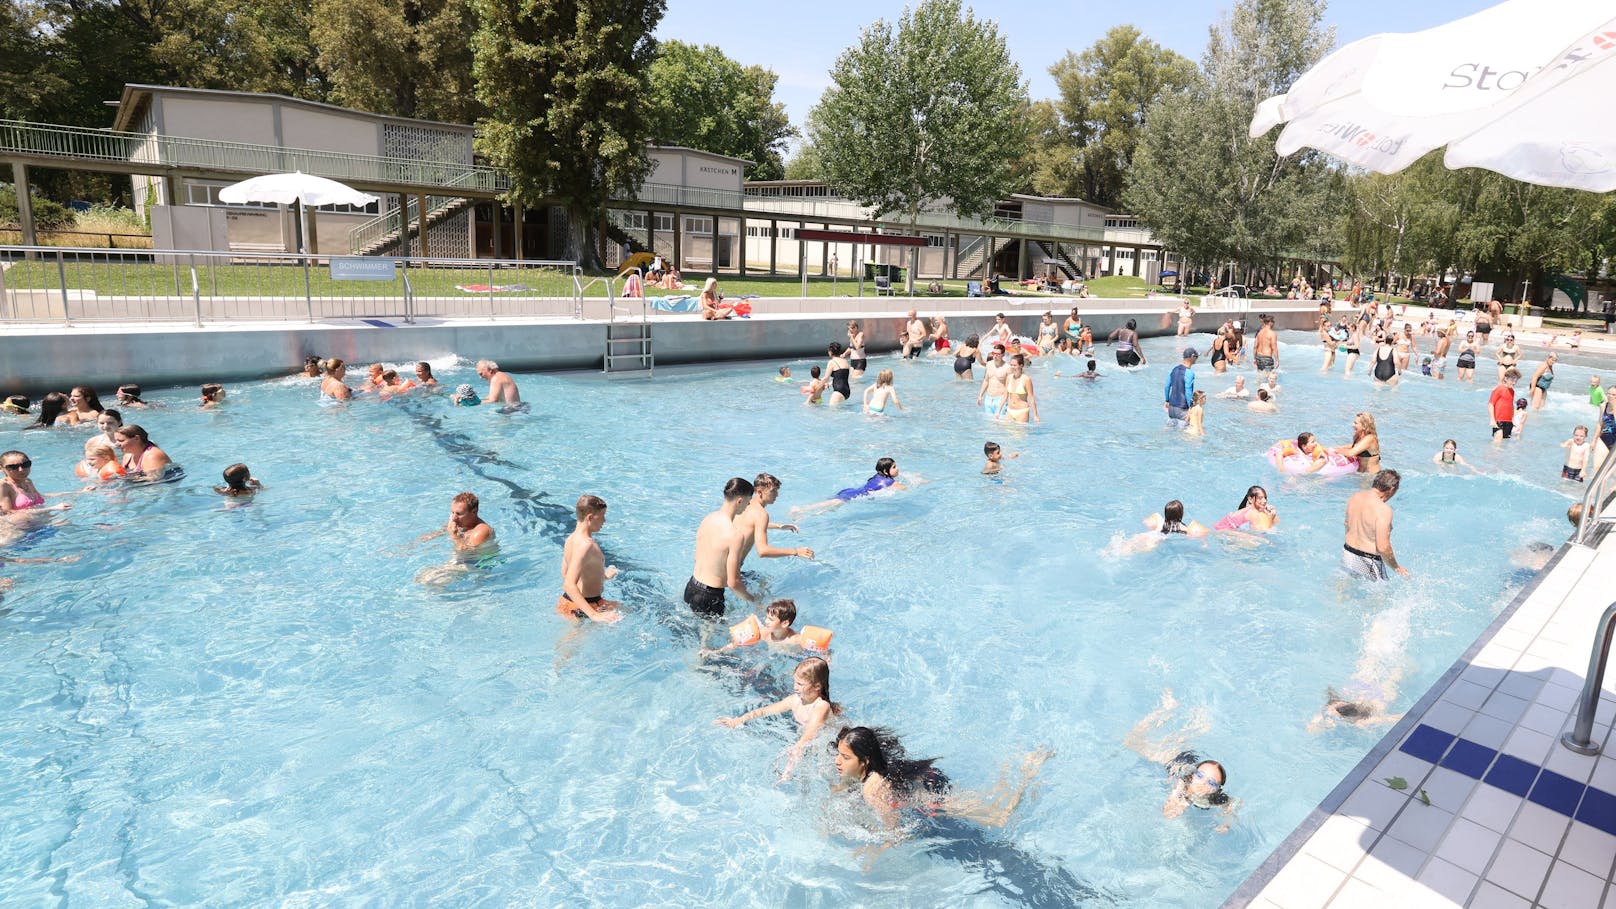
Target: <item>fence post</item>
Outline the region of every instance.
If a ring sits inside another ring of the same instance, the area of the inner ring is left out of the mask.
[[[194,252],[190,257],[190,273],[195,313],[195,327],[201,328],[203,324],[199,284],[196,269],[196,262]]]
[[[59,280],[64,311],[64,325],[68,327],[72,326],[69,308],[69,295],[66,276],[64,255],[61,251],[57,251],[56,256],[58,263]]]
[[[309,258],[305,253],[301,258],[305,289],[306,300],[308,308],[308,320],[311,324],[315,322],[314,309],[313,311]]]
[[[495,308],[494,269],[491,261],[488,268],[488,293],[489,311],[490,321],[496,321]]]

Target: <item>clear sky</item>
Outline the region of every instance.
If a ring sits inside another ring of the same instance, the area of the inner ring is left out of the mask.
[[[733,59],[770,68],[780,77],[775,93],[798,128],[827,85],[829,71],[839,53],[857,40],[862,27],[879,19],[896,20],[907,4],[901,0],[819,0],[809,3],[733,0],[670,0],[657,37],[717,46]],[[1052,97],[1056,91],[1047,69],[1067,51],[1085,50],[1114,25],[1133,24],[1149,37],[1197,62],[1204,51],[1208,28],[1231,4],[1230,0],[1124,0],[1108,3],[1036,0],[989,3],[966,1],[981,17],[996,19],[1035,99]],[[1460,18],[1495,4],[1497,0],[1339,0],[1326,9],[1325,23],[1337,27],[1337,45],[1381,32],[1417,31]]]

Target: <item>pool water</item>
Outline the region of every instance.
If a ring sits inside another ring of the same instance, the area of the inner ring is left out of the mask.
[[[80,556],[75,563],[6,566],[16,585],[0,605],[0,901],[5,906],[280,905],[1217,906],[1382,734],[1351,727],[1308,733],[1326,687],[1350,680],[1367,626],[1379,615],[1408,631],[1386,663],[1405,673],[1393,709],[1408,707],[1533,575],[1511,553],[1567,537],[1566,509],[1581,487],[1559,480],[1560,441],[1591,418],[1585,369],[1562,365],[1551,400],[1515,442],[1493,446],[1484,417],[1491,358],[1472,387],[1414,377],[1395,389],[1318,373],[1318,346],[1287,334],[1279,414],[1250,414],[1241,402],[1209,401],[1204,440],[1165,430],[1160,403],[1168,343],[1146,341],[1153,365],[1086,383],[1032,368],[1043,424],[998,426],[982,416],[944,358],[912,363],[877,357],[868,376],[892,367],[904,410],[884,418],[804,405],[795,385],[774,382],[775,362],[659,372],[652,381],[606,381],[589,374],[516,376],[534,413],[510,418],[433,399],[319,408],[309,379],[235,385],[222,411],[197,412],[191,388],[149,394],[166,407],[132,415],[189,473],[177,484],[84,493],[62,522],[11,547],[10,556]],[[828,750],[817,747],[787,782],[777,782],[782,751],[797,737],[788,716],[732,730],[712,725],[789,691],[792,660],[758,653],[703,663],[694,653],[703,630],[680,602],[699,518],[718,505],[726,478],[772,471],[785,484],[774,517],[864,481],[885,455],[918,487],[856,502],[770,537],[776,545],[811,545],[817,560],[752,560],[774,595],[795,598],[803,622],[835,630],[832,690],[847,723],[887,726],[966,790],[989,790],[1002,765],[1043,744],[1057,752],[1006,829],[928,823],[867,866],[870,818],[850,796],[831,792]],[[1393,542],[1413,579],[1370,588],[1338,573],[1343,506],[1360,479],[1281,478],[1263,457],[1272,441],[1311,429],[1327,444],[1347,443],[1356,410],[1377,415],[1385,465],[1402,471]],[[1225,763],[1239,811],[1228,834],[1204,811],[1164,821],[1165,777],[1121,743],[1166,687],[1210,724],[1194,748]],[[630,612],[617,626],[569,627],[552,612],[573,500],[587,491],[611,504],[601,544],[624,574],[607,588]],[[1120,557],[1113,543],[1174,497],[1210,526],[1255,482],[1266,486],[1282,520],[1265,546],[1175,539],[1153,551]],[[446,522],[452,493],[476,491],[503,547],[499,563],[438,589],[415,583],[418,570],[448,560],[446,541],[413,542]],[[4,447],[27,451],[42,491],[77,489],[70,472],[88,432],[0,427]],[[209,489],[239,459],[269,488],[252,500],[224,500]],[[1440,469],[1429,461],[1449,435],[1481,473]],[[1000,479],[979,474],[988,439],[1016,453]],[[467,361],[443,362],[442,382],[477,382]],[[1215,394],[1231,382],[1200,366],[1200,387]]]

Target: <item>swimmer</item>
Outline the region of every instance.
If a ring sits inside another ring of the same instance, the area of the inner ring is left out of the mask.
[[[1374,383],[1395,386],[1399,381],[1398,355],[1390,337],[1384,333],[1376,334],[1376,346],[1371,373]]]
[[[476,364],[477,375],[490,383],[488,392],[480,404],[485,405],[498,405],[498,412],[504,414],[525,412],[530,408],[521,401],[519,390],[513,378],[507,373],[501,371],[494,360],[483,359]]]
[[[983,359],[980,350],[980,340],[977,335],[973,334],[967,337],[960,347],[954,350],[953,371],[957,379],[968,381],[973,379],[973,365]]]
[[[1125,326],[1117,329],[1110,334],[1107,344],[1114,344],[1116,348],[1116,358],[1119,367],[1127,368],[1144,365],[1145,360],[1137,331],[1137,320],[1129,319]]]
[[[777,501],[782,482],[773,475],[765,472],[757,475],[752,484],[752,493],[745,509],[732,522],[733,539],[726,560],[726,585],[750,601],[755,598],[746,590],[741,571],[748,556],[754,551],[762,558],[794,557],[810,560],[815,556],[813,550],[805,546],[788,549],[775,547],[768,542],[768,530],[776,530],[797,533],[799,528],[793,523],[772,523],[767,508]]]
[[[949,777],[933,766],[936,759],[909,760],[897,740],[887,732],[862,726],[840,729],[835,741],[835,769],[840,781],[833,789],[843,791],[856,788],[865,803],[889,830],[900,828],[904,811],[917,811],[930,818],[942,814],[992,828],[1005,827],[1028,791],[1042,765],[1055,753],[1047,748],[1038,748],[1023,758],[1019,778],[1013,783],[1006,772],[994,789],[985,795],[954,790]]]
[[[697,530],[693,570],[683,593],[683,600],[696,614],[708,617],[720,617],[724,613],[730,551],[737,541],[734,524],[737,517],[747,508],[754,493],[754,484],[735,476],[725,483],[723,505],[703,518]],[[736,592],[746,598],[751,596],[743,587]]]
[[[101,441],[96,436],[85,444],[83,460],[75,467],[75,474],[81,478],[98,482],[104,482],[120,478],[124,475],[123,467],[118,463],[114,447]]]
[[[1046,311],[1043,315],[1039,324],[1036,344],[1041,354],[1048,355],[1053,353],[1058,330],[1051,311]]]
[[[243,463],[236,463],[226,468],[222,473],[226,485],[213,487],[215,492],[228,497],[250,496],[263,489],[267,488],[256,478],[251,476],[250,468]]]
[[[1476,340],[1476,331],[1469,331],[1461,343],[1457,354],[1456,365],[1458,382],[1473,382],[1475,369],[1480,346]]]
[[[15,394],[6,397],[3,403],[0,403],[0,411],[13,416],[28,416],[33,402],[27,395]]]
[[[325,404],[345,402],[351,400],[353,392],[351,388],[345,384],[346,366],[345,362],[339,358],[334,358],[327,362],[326,372],[328,376],[321,382],[320,393],[320,403]]]
[[[778,371],[775,381],[782,383],[789,383],[792,378],[791,370],[789,366],[781,366]]]
[[[908,319],[905,325],[905,337],[902,348],[902,355],[905,360],[923,354],[930,333],[926,321],[918,316],[916,310],[912,309],[907,313]]]
[[[1398,563],[1391,545],[1393,511],[1388,503],[1398,490],[1401,476],[1394,470],[1381,470],[1375,476],[1371,488],[1357,492],[1348,501],[1345,517],[1345,539],[1342,556],[1342,567],[1353,577],[1376,581],[1388,580],[1388,566],[1406,579],[1410,573]]]
[[[417,387],[427,388],[439,385],[433,373],[430,363],[423,361],[419,361],[415,367],[416,378],[415,383]]]
[[[387,400],[396,395],[409,391],[415,387],[413,382],[406,382],[401,380],[396,370],[388,369],[383,372],[381,387],[379,385],[379,397],[383,400]]]
[[[1307,726],[1309,732],[1318,733],[1340,721],[1364,728],[1393,724],[1402,718],[1402,713],[1388,713],[1388,707],[1397,697],[1399,682],[1409,666],[1404,647],[1409,635],[1409,613],[1406,606],[1393,608],[1375,618],[1365,632],[1360,655],[1353,678],[1340,689],[1326,688],[1324,709]]]
[[[1097,372],[1097,362],[1093,359],[1086,360],[1086,371],[1071,375],[1071,377],[1092,381],[1100,378],[1101,374]],[[1061,373],[1057,372],[1056,377],[1062,377]]]
[[[1245,387],[1245,376],[1236,376],[1233,386],[1219,393],[1217,397],[1221,399],[1248,399],[1250,396],[1250,391]]]
[[[996,415],[1002,409],[1006,380],[1012,368],[1004,361],[1005,345],[1001,343],[993,343],[988,361],[984,365],[985,374],[976,402],[987,414]]]
[[[1584,482],[1584,472],[1587,466],[1592,445],[1589,439],[1589,429],[1583,425],[1577,425],[1571,438],[1561,443],[1561,447],[1566,448],[1566,456],[1562,471],[1562,478],[1579,482]]]
[[[1062,328],[1064,338],[1071,344],[1077,346],[1081,349],[1081,339],[1084,328],[1084,324],[1079,314],[1077,307],[1073,307],[1069,316],[1064,320]]]
[[[1161,813],[1165,819],[1179,818],[1189,806],[1208,811],[1214,807],[1222,809],[1221,821],[1216,829],[1220,834],[1228,831],[1236,806],[1235,802],[1224,790],[1228,775],[1222,764],[1214,760],[1203,760],[1191,747],[1190,738],[1210,731],[1210,724],[1203,710],[1195,711],[1184,725],[1172,733],[1155,740],[1148,737],[1162,728],[1178,706],[1171,689],[1162,692],[1158,706],[1138,722],[1124,740],[1124,745],[1149,761],[1164,766],[1173,783]]]
[[[1023,353],[1016,353],[1010,360],[1011,366],[1009,374],[1005,380],[1005,394],[998,415],[999,419],[1019,423],[1041,422],[1038,414],[1036,398],[1031,378],[1025,374],[1027,355]]]
[[[991,344],[1008,345],[1012,332],[1006,321],[1005,316],[1003,312],[996,314],[994,323],[983,336],[983,339]]]
[[[864,332],[857,321],[849,321],[847,326],[848,342],[846,350],[852,378],[862,378],[867,366],[866,344]]]
[[[106,408],[98,417],[96,423],[101,432],[95,436],[91,437],[90,442],[111,447],[115,447],[111,434],[123,425],[121,412],[113,408]]]
[[[119,406],[125,409],[133,408],[137,409],[148,408],[153,406],[141,399],[142,389],[139,384],[125,384],[119,386],[116,392],[116,399]]]
[[[1124,539],[1118,537],[1106,550],[1113,556],[1122,556],[1152,551],[1171,535],[1183,535],[1193,538],[1201,538],[1207,534],[1207,529],[1197,522],[1184,520],[1184,504],[1176,499],[1166,503],[1159,515],[1151,515],[1144,522],[1148,530]]]
[[[1005,454],[998,443],[989,441],[984,444],[984,454],[986,458],[986,463],[981,472],[985,475],[999,474],[1003,468],[1002,459],[1019,457],[1019,452]]]
[[[1524,397],[1516,397],[1514,404],[1514,412],[1512,416],[1513,428],[1513,437],[1518,438],[1523,436],[1524,427],[1528,419],[1528,399]]]
[[[451,517],[443,528],[420,536],[417,542],[425,542],[447,534],[454,548],[451,559],[446,565],[425,568],[416,575],[417,583],[442,585],[468,570],[476,563],[497,551],[494,529],[479,516],[479,498],[471,492],[463,492],[454,496],[451,502]]]
[[[620,602],[603,599],[604,582],[619,574],[616,566],[605,566],[603,553],[594,538],[605,523],[607,503],[597,496],[585,494],[580,496],[575,505],[575,528],[565,541],[562,557],[562,591],[555,609],[564,619],[573,620],[580,615],[593,621],[612,623],[621,620]]]
[[[78,425],[84,423],[93,423],[96,417],[103,409],[96,393],[91,387],[81,385],[73,387],[67,397],[67,408],[61,418],[70,425]]]
[[[321,365],[321,359],[316,356],[306,356],[304,362],[301,372],[296,375],[312,378],[320,378],[322,374]],[[120,387],[120,394],[122,390]]]
[[[866,387],[864,395],[864,414],[883,414],[888,403],[895,405],[900,410],[904,409],[893,387],[894,373],[889,369],[884,369],[878,375],[876,385]]]
[[[374,363],[369,367],[367,377],[360,389],[363,392],[373,391],[379,389],[383,384],[383,378],[386,368],[383,363]]]
[[[788,758],[779,779],[784,782],[790,775],[806,747],[822,729],[827,719],[842,712],[841,706],[830,700],[828,663],[820,657],[810,657],[800,662],[793,674],[794,690],[793,694],[771,705],[754,709],[737,717],[716,719],[713,723],[734,729],[753,719],[790,712],[802,732],[797,742],[791,747]]]
[[[45,501],[46,495],[40,493],[31,478],[32,460],[22,451],[11,450],[0,454],[0,500],[0,515],[17,516],[24,512],[63,511],[71,509],[71,504],[65,503],[47,507]]]
[[[226,391],[223,386],[217,383],[210,383],[202,386],[201,391],[199,407],[203,409],[216,407],[222,404],[226,397]]]
[[[1456,440],[1448,439],[1444,441],[1442,449],[1432,457],[1432,463],[1444,466],[1461,466],[1474,471],[1478,470],[1471,465],[1458,453]]]
[[[1446,327],[1438,331],[1436,344],[1431,357],[1431,375],[1438,380],[1444,379],[1448,353],[1453,340],[1457,332],[1457,324],[1451,320]]]
[[[1274,329],[1275,319],[1270,315],[1264,314],[1259,317],[1260,327],[1253,344],[1254,364],[1258,371],[1271,373],[1277,370],[1279,362],[1279,351],[1277,335]]]
[[[1605,402],[1606,396],[1601,385],[1601,378],[1597,375],[1592,375],[1589,381],[1589,405],[1594,408],[1596,412],[1601,411]],[[23,411],[26,412],[26,404]]]
[[[1380,463],[1380,450],[1377,430],[1373,416],[1363,411],[1355,415],[1353,422],[1353,441],[1348,444],[1334,447],[1333,451],[1339,454],[1358,458],[1358,473],[1374,473],[1379,471]]]
[[[802,635],[792,626],[798,614],[794,600],[782,598],[772,601],[766,609],[759,640],[773,650],[789,650],[801,647]],[[702,656],[733,651],[744,645],[733,639],[722,647],[715,649],[705,649],[700,652]]]
[[[1271,398],[1276,398],[1280,390],[1280,387],[1277,381],[1277,372],[1270,372],[1260,387],[1267,390]]]
[[[810,368],[810,381],[800,386],[800,390],[805,396],[804,405],[814,405],[822,403],[824,390],[830,385],[822,377],[822,370],[820,366],[815,365]]]
[[[117,429],[113,434],[114,443],[124,454],[121,464],[129,479],[151,480],[161,479],[172,463],[167,453],[152,443],[146,430],[136,424],[128,424]]]
[[[1177,337],[1187,337],[1190,333],[1193,325],[1194,311],[1187,300],[1181,306],[1177,313]]]
[[[843,356],[844,351],[840,343],[832,342],[827,347],[828,359],[824,371],[832,391],[829,402],[830,406],[837,406],[851,398],[850,376],[851,368],[849,359]]]
[[[1198,352],[1192,347],[1187,347],[1183,350],[1181,364],[1172,368],[1168,374],[1164,390],[1164,409],[1173,428],[1180,428],[1185,425],[1195,391],[1195,376],[1193,368],[1199,356]],[[1119,352],[1119,364],[1122,357]]]
[[[1535,372],[1532,378],[1532,383],[1530,387],[1530,395],[1533,409],[1542,409],[1546,403],[1547,394],[1554,380],[1554,366],[1557,361],[1557,355],[1551,352]]]
[[[457,386],[455,392],[450,398],[452,406],[460,406],[475,407],[481,404],[481,399],[469,383],[462,383]]]
[[[1212,529],[1220,531],[1228,531],[1239,530],[1246,527],[1259,531],[1266,531],[1272,528],[1278,521],[1277,513],[1269,503],[1268,496],[1265,489],[1259,485],[1252,485],[1248,490],[1236,510],[1218,521]]]
[[[933,354],[941,354],[951,349],[951,342],[949,336],[949,327],[943,315],[939,313],[931,319],[932,328]]]
[[[1191,405],[1185,415],[1185,421],[1184,434],[1191,436],[1204,436],[1204,406],[1206,399],[1205,391],[1196,390],[1191,400]]]
[[[1257,397],[1247,404],[1248,410],[1255,412],[1268,413],[1275,413],[1278,409],[1274,398],[1267,387],[1260,387],[1257,392]]]
[[[894,491],[903,490],[920,482],[906,484],[899,482],[899,470],[894,460],[889,457],[882,457],[876,462],[875,472],[862,486],[843,489],[833,498],[809,505],[793,508],[791,512],[793,518],[806,514],[810,514],[834,510],[854,499],[869,496],[876,492],[890,489]]]

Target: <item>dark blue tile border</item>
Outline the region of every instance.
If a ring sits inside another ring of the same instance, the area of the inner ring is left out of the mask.
[[[1491,770],[1485,778],[1485,782],[1518,796],[1525,797],[1531,789],[1540,768],[1511,755],[1503,754],[1498,757]]]
[[[1497,751],[1469,740],[1459,739],[1451,748],[1442,760],[1440,765],[1480,781],[1497,755]]]
[[[1588,786],[1544,768],[1527,799],[1564,815],[1573,816]]]
[[[1589,786],[1574,819],[1616,836],[1616,796]]]
[[[395,325],[379,319],[370,319],[365,319],[359,320],[374,327],[383,328],[395,328]]]
[[[1411,733],[1401,746],[1400,750],[1417,758],[1435,764],[1441,760],[1444,754],[1457,737],[1451,734],[1427,725],[1421,724]]]

